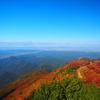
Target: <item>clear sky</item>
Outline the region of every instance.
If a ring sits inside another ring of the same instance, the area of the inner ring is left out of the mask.
[[[9,47],[14,46],[25,47],[48,46],[52,47],[53,46],[64,46],[68,47],[72,46],[81,47],[87,46],[94,47],[100,47],[100,0],[0,0],[0,47]]]

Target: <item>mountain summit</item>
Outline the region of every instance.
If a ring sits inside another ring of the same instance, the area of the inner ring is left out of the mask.
[[[1,89],[0,91],[0,95],[1,99],[6,100],[44,100],[100,100],[100,60],[98,59],[88,60],[90,59],[84,58],[79,58],[79,59],[69,62],[65,64],[59,68],[54,71],[51,72],[47,70],[43,70],[30,72],[26,74],[8,86]]]

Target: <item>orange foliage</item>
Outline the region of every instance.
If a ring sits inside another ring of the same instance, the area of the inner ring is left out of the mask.
[[[73,72],[75,73],[66,74],[66,70],[64,70],[60,72],[58,72],[62,69],[66,69],[67,67],[76,66],[83,66],[83,67],[85,66],[86,68],[86,65],[88,70],[86,72],[84,71],[85,78],[83,78],[84,82],[87,84],[94,84],[94,83],[98,85],[99,87],[100,85],[100,62],[94,63],[92,65],[88,65],[90,64],[90,60],[85,58],[81,58],[76,60],[75,60],[67,63],[61,67],[54,71],[50,73],[46,70],[42,71],[34,71],[37,72],[33,74],[31,73],[27,75],[27,74],[16,81],[12,84],[5,88],[4,90],[8,91],[9,90],[12,88],[12,89],[14,88],[16,89],[3,100],[21,100],[23,96],[24,97],[28,97],[31,91],[35,89],[41,85],[41,83],[45,83],[47,84],[54,80],[54,81],[58,81],[62,79],[64,77],[70,77],[74,75],[77,75],[77,73]]]
[[[28,96],[31,91],[31,87],[28,91],[28,87],[30,86],[45,75],[49,73],[49,71],[47,70],[43,70],[39,71],[34,71],[30,72],[27,74],[26,74],[10,85],[1,89],[0,91],[9,91],[14,88],[16,89],[5,98],[3,99],[6,100],[11,100],[15,99],[16,100],[21,100],[21,99],[23,96],[28,97]]]
[[[96,63],[93,63],[95,64],[89,65],[87,66],[88,70],[85,74],[85,78],[82,80],[84,80],[86,84],[95,84],[100,85],[100,62]]]
[[[17,96],[13,99],[18,100],[22,100],[22,97],[18,96]]]

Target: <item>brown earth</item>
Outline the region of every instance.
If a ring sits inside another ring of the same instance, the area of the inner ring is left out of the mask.
[[[77,70],[78,79],[79,78],[85,78],[85,75],[84,75],[86,71],[88,68],[85,66],[81,67]]]

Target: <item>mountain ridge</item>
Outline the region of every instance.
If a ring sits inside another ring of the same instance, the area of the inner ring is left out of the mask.
[[[84,84],[89,85],[91,85],[92,84],[97,86],[100,87],[100,72],[99,74],[100,68],[100,60],[98,59],[88,60],[90,59],[84,58],[80,58],[76,60],[74,60],[72,61],[67,63],[54,71],[53,71],[50,73],[43,75],[43,77],[40,77],[39,75],[39,79],[34,82],[35,83],[29,84],[31,85],[24,84],[24,87],[23,89],[20,85],[18,88],[17,88],[2,100],[20,100],[24,97],[28,98],[30,95],[31,91],[35,90],[36,89],[42,84],[51,84],[49,83],[56,81],[54,82],[58,82],[60,81],[64,78],[69,78],[73,76],[76,76],[84,82]],[[23,84],[24,80],[23,78],[23,81],[21,80]],[[16,80],[19,82],[21,81]],[[25,86],[26,85],[26,88]]]

